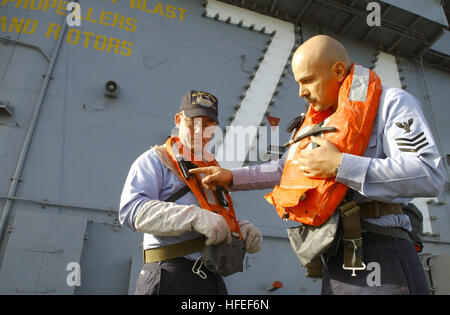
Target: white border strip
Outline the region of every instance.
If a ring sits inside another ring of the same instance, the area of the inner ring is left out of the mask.
[[[369,81],[369,69],[363,67],[356,64],[354,71],[350,93],[349,97],[350,101],[354,101],[365,102],[367,97],[367,93]]]
[[[401,83],[398,70],[396,61],[394,56],[390,54],[380,51],[376,61],[374,70],[380,78],[383,86],[390,87],[401,88]]]
[[[234,119],[231,123],[230,128],[237,126],[241,126],[245,128],[251,126],[258,128],[263,119],[268,107],[270,101],[275,90],[295,42],[294,25],[290,23],[215,0],[209,0],[206,8],[208,17],[213,18],[218,12],[220,21],[225,21],[230,17],[231,19],[230,24],[238,24],[242,19],[243,25],[247,27],[254,24],[254,30],[259,31],[265,26],[265,33],[270,34],[274,31],[277,31],[272,40],[249,89],[248,89],[239,109],[236,113]],[[216,155],[222,167],[230,169],[243,166],[244,161],[238,160],[226,161],[223,146],[234,152],[238,152],[232,131],[230,136],[227,132],[223,143],[218,147]],[[250,147],[255,147],[256,140],[256,135],[252,135],[249,144],[246,145],[245,152],[247,154]]]

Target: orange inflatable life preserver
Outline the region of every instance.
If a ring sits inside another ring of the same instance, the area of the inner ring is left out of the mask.
[[[333,143],[340,152],[362,156],[366,150],[373,128],[373,124],[377,114],[379,101],[382,89],[380,80],[375,72],[359,65],[353,64],[351,69],[340,88],[339,92],[337,109],[334,113],[330,110],[316,112],[310,105],[303,124],[294,136],[299,137],[320,124],[324,127],[335,127],[338,131],[322,133],[321,137]],[[332,215],[347,193],[348,187],[343,184],[335,182],[335,178],[326,179],[308,179],[298,167],[298,156],[301,151],[314,148],[309,136],[290,146],[286,160],[280,184],[275,187],[273,191],[265,196],[266,200],[275,207],[280,217],[315,226],[323,224]]]
[[[184,150],[185,148],[181,143],[177,137],[171,137],[166,141],[165,146],[173,164],[180,176],[193,193],[197,199],[201,208],[220,214],[226,221],[231,231],[233,236],[242,239],[238,222],[235,213],[228,187],[217,187],[215,192],[205,188],[201,181],[201,175],[195,174],[191,174],[187,171],[192,168],[214,166],[220,166],[212,156],[208,156],[206,161],[197,161],[189,150]]]

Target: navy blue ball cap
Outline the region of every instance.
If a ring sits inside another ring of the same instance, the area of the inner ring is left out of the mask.
[[[189,118],[204,116],[208,117],[214,120],[218,123],[218,99],[213,95],[207,92],[195,90],[191,90],[185,94],[181,102],[180,111],[184,111],[184,115]]]

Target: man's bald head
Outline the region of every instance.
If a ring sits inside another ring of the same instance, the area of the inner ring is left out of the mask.
[[[296,51],[292,59],[292,68],[295,79],[299,84],[299,97],[304,98],[309,103],[311,103],[316,111],[322,111],[331,107],[335,109],[337,105],[339,89],[352,65],[349,59],[348,54],[343,45],[336,40],[326,35],[319,35],[311,38],[301,45]]]
[[[344,46],[336,40],[326,35],[317,35],[304,42],[296,51],[293,57],[293,62],[307,62],[311,64],[316,64],[319,66],[331,67],[337,62],[343,62],[346,67],[350,69],[351,63],[348,54]]]

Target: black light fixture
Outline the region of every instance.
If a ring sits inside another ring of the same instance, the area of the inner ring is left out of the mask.
[[[116,98],[118,93],[119,87],[119,85],[114,81],[111,80],[106,82],[104,87],[105,93],[104,95],[109,98]]]
[[[0,117],[12,118],[14,114],[14,110],[10,105],[9,101],[5,100],[0,100]]]

